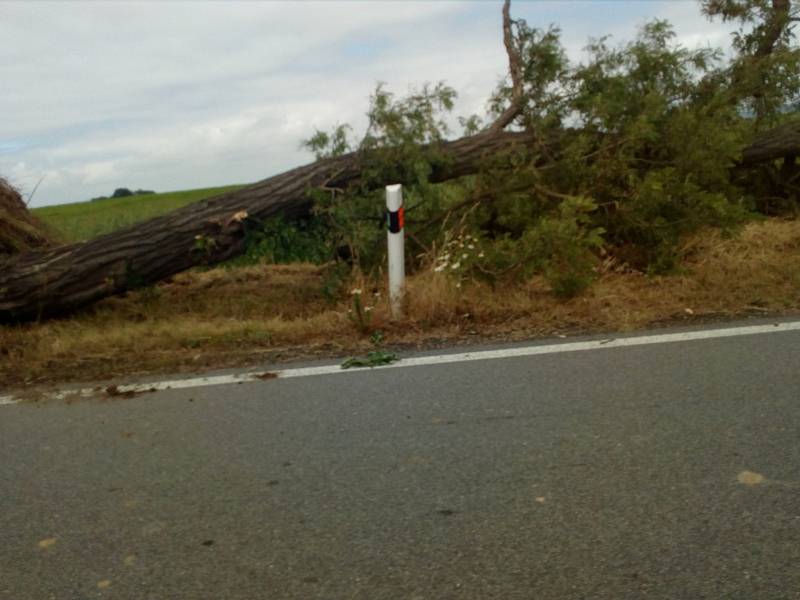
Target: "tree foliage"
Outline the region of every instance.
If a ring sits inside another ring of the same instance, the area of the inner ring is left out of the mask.
[[[772,124],[784,113],[787,106],[793,104],[796,111],[800,92],[800,50],[795,43],[793,24],[799,20],[797,7],[792,5],[792,0],[702,0],[701,5],[703,13],[710,18],[719,18],[724,21],[738,23],[740,27],[733,35],[733,47],[736,53],[726,70],[729,90],[734,100],[739,102],[756,117],[756,127],[763,128]]]
[[[733,228],[758,206],[763,189],[749,184],[759,179],[732,176],[741,151],[760,127],[786,117],[787,107],[798,100],[800,58],[791,25],[796,19],[790,0],[701,0],[703,14],[741,24],[733,39],[734,55],[727,60],[721,50],[710,48],[688,49],[676,43],[676,33],[667,21],[655,20],[643,26],[634,40],[616,45],[607,37],[589,41],[584,62],[570,62],[555,27],[539,29],[521,20],[508,22],[506,42],[512,71],[489,99],[487,119],[475,115],[456,119],[467,135],[480,131],[486,123],[510,114],[509,126],[533,133],[534,144],[513,148],[501,156],[488,156],[479,174],[443,185],[430,184],[430,174],[440,160],[436,144],[449,135],[456,92],[444,84],[426,85],[398,99],[381,83],[370,99],[367,129],[359,142],[353,142],[349,125],[339,125],[330,133],[317,131],[304,145],[320,159],[356,150],[364,175],[358,188],[314,190],[317,215],[328,225],[328,245],[346,244],[358,265],[367,270],[379,268],[383,260],[383,195],[376,184],[403,182],[415,263],[425,264],[454,234],[480,241],[483,261],[467,260],[472,275],[490,278],[543,274],[559,296],[579,294],[593,279],[599,255],[609,252],[636,268],[659,272],[675,267],[682,237],[705,226]]]
[[[349,125],[338,125],[330,134],[318,130],[302,144],[319,159],[339,156],[345,152],[356,151],[359,157],[361,176],[359,186],[347,189],[316,189],[309,192],[314,197],[316,217],[329,225],[329,234],[324,243],[333,248],[347,246],[349,255],[362,267],[368,270],[377,267],[384,258],[384,203],[382,186],[383,182],[402,181],[405,185],[404,192],[406,205],[414,206],[415,218],[435,215],[443,209],[445,197],[452,195],[447,188],[430,184],[429,179],[434,166],[444,160],[436,148],[436,143],[446,138],[450,130],[445,117],[452,110],[456,92],[441,82],[436,85],[426,84],[400,99],[387,90],[384,84],[379,84],[370,99],[367,130],[358,144],[348,138]]]

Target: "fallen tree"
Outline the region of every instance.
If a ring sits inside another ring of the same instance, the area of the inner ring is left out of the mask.
[[[359,153],[351,153],[337,158],[321,160],[271,177],[248,187],[188,206],[163,216],[85,242],[25,253],[0,261],[0,321],[26,320],[68,312],[106,297],[158,281],[194,266],[218,263],[243,252],[247,223],[279,215],[290,218],[308,215],[313,205],[308,193],[311,188],[345,188],[358,182],[361,173]],[[443,160],[433,171],[430,181],[441,182],[477,172],[485,156],[506,152],[516,144],[529,144],[533,136],[524,132],[490,131],[441,144],[440,150]],[[794,125],[763,133],[744,151],[742,164],[748,166],[786,156],[794,156],[800,146],[800,127]]]
[[[446,105],[449,91],[441,89],[394,109],[385,93],[375,105],[377,113],[358,151],[316,161],[249,186],[86,242],[0,258],[0,323],[62,314],[112,295],[156,282],[193,266],[219,263],[244,251],[247,230],[274,216],[297,218],[311,213],[315,188],[347,191],[403,181],[403,175],[375,176],[376,158],[391,164],[396,149],[406,143],[423,152],[428,183],[442,182],[481,172],[487,158],[502,156],[516,147],[524,149],[504,165],[493,164],[494,171],[481,182],[483,196],[494,202],[479,227],[508,245],[502,251],[515,255],[509,269],[522,262],[555,272],[569,270],[570,262],[580,264],[579,283],[591,280],[592,252],[605,240],[618,246],[639,244],[645,251],[645,263],[667,265],[680,236],[695,227],[733,222],[739,217],[738,192],[730,190],[730,168],[749,169],[782,158],[792,172],[800,143],[800,125],[794,123],[758,134],[742,153],[742,132],[750,127],[729,94],[731,86],[742,86],[742,98],[756,93],[742,83],[744,76],[706,68],[706,77],[698,84],[693,74],[699,65],[710,64],[710,50],[689,51],[670,46],[671,30],[661,21],[646,26],[637,40],[617,50],[596,45],[591,65],[570,65],[554,30],[541,31],[510,19],[508,0],[503,6],[503,39],[509,60],[510,85],[502,84],[492,99],[496,120],[480,133],[452,141],[441,141],[441,128],[432,108],[437,93]],[[577,115],[584,129],[568,129],[566,115]],[[775,90],[771,98],[783,98],[783,88]],[[504,131],[511,124],[520,132]],[[775,0],[781,11],[785,0]]]
[[[218,263],[243,252],[247,224],[279,215],[289,218],[308,215],[313,205],[308,192],[314,188],[345,188],[357,183],[361,175],[361,156],[356,152],[341,157],[322,160],[276,175],[246,188],[181,208],[171,213],[85,242],[25,253],[0,262],[0,322],[27,320],[64,313],[106,297],[158,281],[194,266]],[[430,181],[441,182],[476,172],[484,157],[530,140],[532,136],[523,132],[488,132],[444,143],[438,148],[443,160],[433,170]]]

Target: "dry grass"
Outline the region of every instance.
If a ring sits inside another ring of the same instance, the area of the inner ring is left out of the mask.
[[[303,355],[327,355],[361,351],[369,347],[369,333],[380,328],[389,345],[422,344],[436,341],[490,338],[518,339],[536,336],[607,330],[630,330],[677,320],[797,311],[800,307],[800,221],[771,221],[749,224],[738,236],[727,239],[714,231],[695,237],[685,245],[684,275],[648,277],[607,262],[599,279],[585,295],[566,302],[556,300],[539,278],[520,286],[495,289],[476,283],[460,289],[443,275],[427,271],[409,280],[407,316],[403,322],[391,322],[385,299],[372,297],[372,283],[359,280],[352,285],[363,288],[362,301],[376,305],[361,328],[351,319],[352,297],[346,292],[333,303],[322,294],[324,273],[310,265],[248,267],[187,273],[157,287],[101,302],[91,311],[72,318],[22,326],[0,328],[0,381],[8,386],[49,381],[107,379],[115,376],[245,365]]]
[[[45,226],[29,212],[19,192],[8,183],[4,178],[0,177],[0,259],[5,255],[10,255],[48,245],[50,234]]]

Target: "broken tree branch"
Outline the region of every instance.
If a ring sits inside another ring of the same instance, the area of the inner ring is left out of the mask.
[[[504,44],[509,62],[509,73],[512,83],[512,96],[510,104],[489,128],[490,132],[498,132],[504,129],[522,112],[523,104],[523,84],[522,61],[518,45],[515,41],[513,29],[514,22],[510,16],[510,0],[505,0],[503,7],[503,32]]]

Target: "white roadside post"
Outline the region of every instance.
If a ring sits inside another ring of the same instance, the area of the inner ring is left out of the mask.
[[[387,235],[388,249],[389,294],[392,316],[396,318],[402,317],[405,280],[404,240],[404,213],[401,184],[386,186],[386,200],[388,223],[388,231]]]

